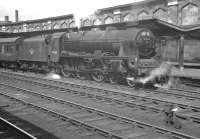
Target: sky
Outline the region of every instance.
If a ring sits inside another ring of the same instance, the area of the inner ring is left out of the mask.
[[[144,1],[142,0],[0,0],[0,20],[4,20],[4,16],[9,16],[10,21],[14,21],[15,8],[19,11],[19,20],[30,20],[44,18],[63,15],[72,14],[74,14],[76,21],[78,18],[78,20],[83,17],[87,17],[92,14],[98,9],[115,6],[125,4],[131,3],[139,1]]]

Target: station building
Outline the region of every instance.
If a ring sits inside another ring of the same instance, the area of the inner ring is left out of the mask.
[[[144,0],[144,1],[133,3],[111,7],[101,9],[97,10],[94,14],[87,18],[82,19],[81,24],[81,26],[99,25],[104,24],[108,24],[121,22],[125,22],[141,20],[152,18],[157,18],[159,19],[175,25],[181,26],[199,24],[200,22],[200,1],[198,0]]]
[[[6,15],[5,21],[2,21],[0,25],[0,32],[13,33],[31,32],[40,31],[56,30],[60,29],[64,29],[71,28],[75,27],[75,22],[74,15],[72,14],[65,15],[53,17],[44,18],[40,19],[30,20],[23,21],[19,21],[18,16],[18,12],[16,12],[15,15],[15,22],[7,22],[8,17]]]

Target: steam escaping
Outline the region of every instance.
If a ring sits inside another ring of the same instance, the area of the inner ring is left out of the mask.
[[[135,78],[133,77],[127,77],[126,79],[131,81],[135,81]]]
[[[154,80],[156,78],[162,78],[160,77],[167,75],[165,76],[170,76],[171,72],[172,66],[167,63],[163,62],[159,67],[155,69],[150,72],[149,76],[142,78],[137,79],[133,77],[128,77],[125,79],[132,81],[134,81],[136,83],[142,83],[143,85],[150,81]],[[171,87],[172,83],[172,79],[171,79],[165,84],[154,84],[154,87],[162,88],[167,89]]]
[[[173,108],[172,111],[175,112],[179,110],[179,108],[177,107],[175,108]]]
[[[163,84],[156,84],[158,83],[154,84],[154,87],[165,89],[168,89],[172,87],[173,80],[171,79],[173,78],[170,78],[167,83]]]
[[[50,79],[55,79],[56,80],[61,79],[61,76],[55,73],[52,72],[48,74],[47,75],[45,78]]]
[[[171,66],[170,65],[166,63],[162,63],[159,67],[155,69],[150,72],[149,76],[148,76],[144,78],[140,78],[139,81],[140,82],[144,84],[145,84],[150,81],[156,78],[157,76],[158,78],[164,75],[169,75],[170,73]]]

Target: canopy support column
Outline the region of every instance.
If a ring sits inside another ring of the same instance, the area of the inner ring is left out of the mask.
[[[185,38],[183,34],[180,36],[179,50],[179,65],[180,69],[183,69],[184,65],[184,42]]]

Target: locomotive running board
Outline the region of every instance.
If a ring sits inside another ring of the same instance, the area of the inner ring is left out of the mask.
[[[108,59],[117,60],[121,60],[126,59],[133,60],[137,57],[135,56],[136,57],[131,56],[133,57],[125,56],[101,56],[87,55],[74,55],[62,54],[61,57],[63,58],[67,58],[65,57],[70,58],[87,58],[102,59]]]

